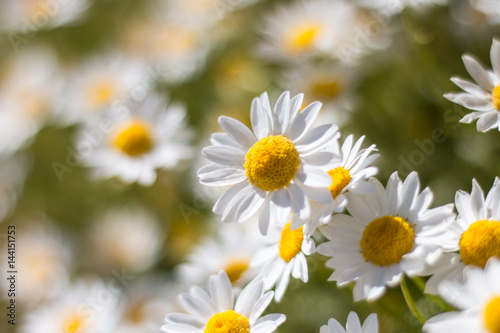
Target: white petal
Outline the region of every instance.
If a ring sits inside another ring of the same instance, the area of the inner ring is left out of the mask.
[[[221,214],[225,211],[227,206],[235,195],[243,189],[248,186],[249,186],[249,182],[243,182],[233,186],[223,193],[219,198],[214,205],[213,210],[214,214]]]
[[[454,83],[459,87],[465,91],[473,95],[475,95],[482,98],[490,98],[491,96],[492,95],[477,85],[466,80],[462,79],[458,77],[452,77],[451,80]]]
[[[200,175],[200,183],[204,185],[211,186],[223,186],[232,185],[244,181],[247,177],[244,170],[236,168],[221,168],[220,167],[216,170]]]
[[[487,72],[473,57],[466,55],[462,57],[464,63],[467,70],[471,76],[481,87],[487,91],[493,91],[494,86]]]
[[[308,106],[301,112],[296,116],[291,125],[287,130],[285,134],[288,137],[294,142],[300,140],[310,127],[316,118],[321,108],[322,104],[319,102],[314,102]]]
[[[254,132],[257,139],[262,139],[260,138],[266,137],[271,134],[271,122],[269,116],[265,111],[262,106],[259,98],[255,98],[252,102],[251,113],[251,118],[252,128]]]
[[[235,218],[237,222],[247,221],[246,220],[251,217],[257,212],[264,202],[266,196],[265,192],[259,189],[253,189],[256,191],[249,195],[242,200],[237,209]]]
[[[305,220],[310,216],[311,212],[309,201],[307,200],[303,191],[295,184],[291,183],[286,188],[291,198],[293,212],[301,219]]]
[[[273,192],[271,196],[270,207],[270,211],[271,221],[280,225],[287,223],[291,218],[291,200],[289,192],[284,189],[280,189],[282,190],[277,190]]]
[[[234,304],[232,289],[231,283],[227,275],[223,270],[216,275],[209,276],[209,288],[210,294],[215,303],[216,308],[217,312],[221,312],[232,309]]]
[[[497,39],[493,39],[492,45],[490,51],[490,57],[492,64],[493,69],[496,75],[500,77],[500,43]]]
[[[242,123],[235,119],[225,116],[221,116],[218,120],[220,125],[223,130],[237,142],[246,147],[249,148],[256,142],[256,138],[252,132]]]
[[[281,135],[285,132],[287,127],[290,114],[290,95],[288,90],[281,95],[276,103],[273,114],[273,135]]]
[[[493,112],[488,112],[481,116],[478,121],[477,123],[477,127],[478,131],[483,132],[485,132],[499,126],[500,124],[500,113],[497,111],[491,111]]]
[[[245,162],[245,156],[243,152],[239,149],[227,146],[208,146],[210,147],[205,147],[202,151],[203,156],[215,163],[227,166],[231,166],[242,167]]]

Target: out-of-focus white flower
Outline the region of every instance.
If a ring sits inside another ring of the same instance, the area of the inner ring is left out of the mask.
[[[118,268],[124,268],[129,271],[138,272],[146,270],[154,264],[158,258],[164,236],[156,218],[146,211],[139,208],[116,208],[105,213],[99,218],[97,218],[90,232],[90,241],[89,252],[91,261],[99,270],[107,272],[111,267]]]
[[[57,59],[50,50],[38,48],[30,48],[16,54],[6,61],[4,65],[5,73],[0,79],[0,155],[13,153],[19,149],[36,134],[44,124],[53,110],[55,102],[62,87],[62,79],[59,73]]]
[[[458,213],[457,219],[452,221],[436,232],[433,243],[442,247],[445,253],[440,261],[435,264],[436,271],[426,284],[426,292],[434,294],[438,292],[439,284],[447,280],[463,282],[466,266],[471,265],[483,268],[490,257],[500,258],[500,178],[495,178],[494,184],[486,197],[475,179],[472,183],[472,190],[470,194],[461,190],[456,193],[455,202]]]
[[[16,245],[15,252],[15,268],[10,270],[21,272],[17,276],[17,287],[16,300],[28,307],[32,307],[38,304],[42,300],[54,298],[58,295],[68,282],[71,254],[68,245],[63,241],[59,230],[53,225],[41,220],[29,222],[24,228],[18,227],[14,236]],[[0,281],[3,290],[9,290],[6,279]],[[7,264],[7,258],[3,257],[1,262]],[[7,292],[1,293],[7,296]]]
[[[448,0],[356,0],[355,2],[360,5],[372,9],[376,10],[380,13],[385,16],[389,16],[397,14],[401,12],[404,8],[408,7],[412,7],[417,9],[421,9],[433,5],[444,5],[448,3]]]
[[[20,328],[20,333],[43,333],[50,332],[73,333],[107,333],[115,331],[115,327],[119,318],[120,312],[117,306],[118,302],[119,290],[117,287],[118,283],[112,283],[105,284],[101,281],[97,280],[80,280],[69,286],[61,293],[59,297],[27,314],[23,324]]]
[[[166,107],[167,102],[162,98],[156,95],[151,95],[143,101],[129,108],[113,110],[104,113],[99,117],[87,123],[85,128],[79,133],[77,145],[83,164],[94,169],[95,176],[99,178],[108,178],[117,176],[126,183],[137,182],[144,186],[151,186],[156,180],[156,169],[171,169],[177,166],[181,161],[191,157],[192,151],[189,142],[192,134],[186,127],[186,112],[184,107],[178,104],[173,104]]]
[[[348,316],[345,330],[338,321],[332,318],[328,321],[328,325],[325,325],[320,328],[320,333],[378,333],[378,326],[377,315],[374,313],[369,315],[366,319],[362,327],[359,319],[357,314],[351,311]]]
[[[488,17],[491,18],[491,22],[496,24],[500,23],[500,0],[469,0],[469,1],[474,8]]]
[[[279,6],[277,11],[266,18],[266,25],[262,32],[268,42],[262,45],[262,55],[272,59],[300,60],[308,57],[323,56],[339,59],[346,62],[351,62],[371,49],[381,47],[385,42],[384,34],[385,22],[380,22],[365,12],[361,12],[355,5],[348,1],[342,0],[314,0],[310,1],[298,1],[286,6]],[[372,30],[374,24],[378,27],[376,35]]]
[[[180,281],[192,285],[203,285],[208,281],[208,277],[223,269],[226,273],[234,287],[241,287],[245,285],[256,276],[257,272],[255,268],[250,266],[251,260],[255,253],[262,248],[263,243],[263,239],[256,229],[250,229],[248,225],[236,224],[226,225],[222,228],[217,228],[218,232],[215,236],[211,236],[202,241],[188,256],[187,261],[178,267],[179,277]]]
[[[139,99],[151,89],[151,73],[143,62],[124,57],[118,54],[110,54],[90,59],[72,72],[65,92],[60,101],[59,110],[56,121],[64,125],[76,123],[97,117],[103,111],[118,107],[130,99]]]
[[[347,194],[348,199],[347,208],[351,216],[340,214],[334,216],[329,224],[320,230],[330,241],[319,245],[318,252],[331,258],[325,264],[335,270],[329,279],[335,281],[340,286],[356,280],[352,298],[356,301],[363,299],[373,301],[381,297],[386,292],[386,286],[393,287],[399,284],[405,273],[409,276],[426,275],[428,267],[438,260],[441,251],[426,235],[430,229],[438,228],[454,219],[453,205],[448,205],[429,209],[433,195],[428,187],[421,192],[417,172],[413,172],[402,182],[398,177],[396,172],[392,174],[385,189],[379,181],[374,178],[369,180],[375,191],[364,195]]]
[[[25,156],[18,155],[5,158],[0,158],[0,224],[14,207],[18,196],[22,189],[25,179],[28,167],[28,162]]]
[[[282,300],[288,286],[290,279],[290,275],[297,279],[301,279],[304,283],[308,281],[308,271],[306,255],[310,255],[315,252],[315,244],[313,239],[303,233],[303,228],[301,227],[294,230],[290,229],[291,223],[287,223],[284,227],[273,226],[270,233],[265,238],[267,246],[256,254],[250,265],[260,270],[257,279],[262,278],[265,284],[265,288],[269,289],[276,285],[275,298],[278,302]]]
[[[465,272],[465,283],[456,283],[448,281],[439,286],[439,294],[448,302],[457,308],[461,312],[446,312],[433,317],[424,324],[423,331],[430,333],[440,333],[444,332],[463,333],[495,333],[500,332],[500,260],[491,258],[484,269],[472,266],[469,266]]]
[[[285,315],[273,313],[261,316],[269,305],[273,297],[274,292],[265,290],[263,281],[257,280],[246,286],[239,295],[235,303],[231,283],[226,273],[222,271],[217,275],[212,275],[209,279],[209,294],[198,286],[191,287],[189,294],[182,294],[178,297],[182,305],[189,314],[177,313],[168,314],[165,319],[166,324],[162,326],[162,331],[169,333],[183,333],[187,332],[198,333],[216,333],[221,331],[234,332],[265,333],[274,332],[286,319]]]
[[[26,34],[39,30],[46,30],[73,23],[89,8],[93,0],[3,0],[0,4],[0,29]]]

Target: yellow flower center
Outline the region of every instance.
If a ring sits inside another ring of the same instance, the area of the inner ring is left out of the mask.
[[[323,79],[313,83],[311,87],[311,91],[313,95],[320,97],[320,99],[332,99],[338,96],[339,93],[341,88],[338,82],[334,80],[327,80]]]
[[[260,188],[266,191],[273,191],[287,186],[294,177],[300,163],[299,155],[295,147],[288,138],[281,136],[268,136],[257,141],[249,150],[246,155],[246,161],[244,165],[246,171],[246,175],[251,183]]]
[[[374,220],[367,225],[363,233],[360,244],[364,258],[376,265],[381,266],[388,266],[400,262],[403,256],[412,250],[415,238],[415,234],[413,229],[409,223],[401,218],[388,215]]]
[[[310,23],[305,23],[297,26],[293,28],[285,39],[286,48],[289,52],[294,53],[298,53],[310,50],[314,47],[314,43],[319,34],[321,33],[322,29],[321,25],[312,22]]]
[[[126,154],[130,156],[136,156],[141,155],[148,152],[152,149],[153,143],[151,135],[151,131],[148,125],[140,122],[134,122],[122,128],[118,133],[115,138],[114,143],[116,147]]]
[[[125,313],[125,317],[128,321],[133,323],[138,324],[142,322],[146,319],[146,307],[145,309],[146,301],[144,300],[132,303]]]
[[[89,89],[88,95],[91,102],[94,107],[98,108],[102,107],[107,104],[110,103],[115,94],[116,89],[114,83],[110,80],[104,80],[99,82],[95,82]]]
[[[500,258],[500,221],[479,220],[471,224],[467,230],[462,234],[459,242],[460,254],[462,259],[465,264],[469,265],[469,264],[481,267],[484,267],[489,258],[494,256]]]
[[[500,333],[500,295],[490,300],[487,304],[483,312],[484,316],[484,321],[485,325],[489,332],[494,333]]]
[[[500,111],[500,84],[493,89],[492,96],[492,102],[496,110]]]
[[[344,188],[348,185],[351,180],[351,176],[350,175],[349,170],[343,167],[338,167],[327,172],[331,176],[332,182],[332,183],[328,188],[330,191],[334,199],[339,195]]]
[[[303,226],[297,229],[292,231],[291,228],[291,223],[288,223],[284,228],[281,234],[281,238],[279,246],[279,255],[284,261],[288,262],[296,256],[301,250],[301,246],[304,238],[303,233]]]
[[[249,265],[249,261],[248,258],[234,258],[229,261],[226,265],[224,269],[228,276],[231,283],[233,283],[239,280],[244,272],[248,269]]]
[[[72,313],[65,320],[63,325],[63,332],[66,333],[79,333],[85,324],[85,319],[80,315]]]
[[[245,317],[237,313],[232,310],[221,312],[214,315],[208,320],[204,333],[250,333],[250,327],[249,320]]]

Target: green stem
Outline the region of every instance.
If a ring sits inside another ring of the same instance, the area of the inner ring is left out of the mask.
[[[419,312],[408,288],[408,286],[406,282],[406,276],[403,276],[403,277],[400,284],[403,295],[408,307],[417,320],[422,324],[426,321],[425,319]]]
[[[417,277],[413,277],[412,280],[414,283],[422,293],[424,292],[425,288],[425,282],[421,277],[415,276]]]

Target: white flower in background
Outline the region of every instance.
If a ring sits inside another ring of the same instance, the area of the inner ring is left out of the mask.
[[[61,26],[75,23],[90,6],[92,2],[91,0],[73,0],[69,1],[55,0],[3,0],[0,4],[0,29],[6,30],[27,35],[28,34],[38,30],[52,29]]]
[[[268,40],[262,46],[262,54],[268,58],[275,59],[299,60],[306,57],[323,56],[337,58],[348,63],[371,49],[381,47],[384,42],[384,26],[379,24],[380,32],[372,36],[370,25],[379,23],[367,13],[361,11],[351,2],[343,0],[312,0],[310,1],[300,1],[278,7],[276,12],[266,17],[266,25],[262,31],[263,36]]]
[[[0,223],[7,217],[14,207],[18,196],[22,190],[23,185],[25,180],[29,165],[27,156],[17,155],[6,158],[0,158]]]
[[[500,41],[493,40],[490,57],[493,67],[493,71],[484,69],[481,64],[471,56],[465,54],[462,58],[468,72],[476,83],[473,83],[455,76],[451,80],[466,92],[460,93],[449,93],[444,95],[444,97],[455,103],[474,111],[461,118],[460,122],[465,123],[470,123],[477,119],[477,130],[483,132],[496,128],[500,129]]]
[[[448,0],[358,0],[354,1],[360,6],[364,6],[371,9],[377,10],[381,14],[385,16],[389,16],[397,14],[401,12],[404,8],[408,7],[412,7],[417,9],[421,9],[429,6],[436,5],[446,5],[448,2]]]
[[[45,333],[49,332],[66,333],[108,333],[114,331],[120,314],[117,307],[119,292],[117,288],[121,287],[119,282],[111,284],[106,284],[98,280],[80,280],[69,286],[61,293],[59,297],[27,314],[24,320],[24,324],[20,328],[19,333]]]
[[[321,225],[330,221],[333,213],[339,213],[343,211],[348,201],[345,194],[348,192],[355,194],[367,194],[373,192],[373,187],[366,179],[376,175],[378,170],[375,166],[370,166],[380,155],[372,153],[377,150],[374,144],[362,150],[361,147],[365,137],[363,135],[354,145],[354,139],[353,135],[348,135],[340,149],[337,141],[331,141],[327,149],[336,155],[341,157],[341,161],[335,164],[328,172],[331,178],[328,188],[331,193],[333,200],[330,204],[326,205],[315,202],[311,202],[312,215],[310,221],[306,224],[305,231],[308,235],[312,235],[320,223]],[[294,218],[292,225],[293,228],[303,225],[306,221]]]
[[[500,261],[496,259],[490,259],[484,269],[471,266],[465,271],[465,284],[449,282],[444,282],[439,288],[439,294],[446,301],[461,311],[443,313],[433,317],[424,324],[423,331],[430,333],[452,332],[455,333],[495,333],[500,332]]]
[[[176,301],[176,296],[181,292],[180,285],[174,283],[170,281],[165,282],[164,278],[149,276],[140,280],[134,281],[126,287],[121,299],[121,303],[123,307],[122,316],[115,331],[123,333],[157,333],[159,327],[163,324],[164,320],[165,314],[180,310]]]
[[[272,300],[274,293],[270,291],[265,291],[263,282],[258,279],[245,287],[234,303],[232,286],[225,272],[221,271],[218,275],[214,275],[209,278],[209,294],[202,289],[196,286],[191,287],[189,294],[180,294],[179,299],[181,304],[189,314],[177,313],[168,314],[165,319],[166,323],[162,328],[163,332],[174,333],[197,332],[201,333],[234,332],[265,333],[274,332],[287,318],[282,314],[268,314],[262,317],[261,316]]]
[[[323,125],[310,129],[321,107],[319,102],[312,103],[300,112],[303,98],[301,94],[290,100],[289,92],[285,92],[279,97],[273,112],[266,93],[252,101],[251,120],[253,132],[240,122],[232,118],[221,116],[219,122],[225,133],[213,134],[211,140],[213,145],[203,149],[202,154],[212,162],[198,171],[201,183],[210,186],[231,186],[218,200],[213,207],[214,214],[222,214],[222,222],[243,222],[258,212],[260,233],[265,234],[270,224],[282,225],[290,220],[292,212],[304,219],[308,218],[310,214],[309,198],[328,205],[332,199],[331,194],[323,184],[329,182],[330,178],[326,171],[328,165],[334,162],[335,156],[331,153],[323,151],[326,145],[337,136],[337,129],[336,125]]]
[[[320,333],[378,333],[378,326],[377,315],[373,313],[368,316],[362,326],[359,319],[357,314],[351,311],[348,316],[345,330],[340,323],[332,317],[328,322],[328,325],[325,325],[320,328]]]
[[[217,228],[218,234],[205,238],[201,243],[194,247],[183,264],[178,266],[179,280],[190,285],[202,285],[207,282],[209,276],[215,274],[221,270],[225,271],[234,287],[242,287],[255,277],[257,273],[256,269],[250,266],[251,259],[255,254],[263,245],[263,237],[254,229],[250,229],[247,225],[241,224],[232,224],[224,226],[224,228]]]
[[[300,279],[304,282],[308,282],[308,271],[306,255],[310,255],[315,252],[315,244],[313,239],[303,233],[303,228],[301,227],[294,230],[290,230],[291,222],[282,227],[274,226],[269,234],[265,239],[267,246],[256,254],[250,265],[260,271],[257,278],[263,278],[265,284],[265,288],[269,289],[276,285],[275,298],[278,302],[282,300],[290,280],[290,275],[296,279]]]
[[[434,294],[438,291],[439,285],[442,281],[449,280],[463,282],[464,271],[469,264],[483,269],[488,259],[492,257],[500,258],[500,178],[495,178],[494,184],[486,197],[475,179],[472,183],[472,190],[470,194],[460,190],[456,193],[455,203],[458,214],[457,219],[452,221],[441,230],[437,230],[434,243],[442,247],[445,254],[442,259],[436,263],[436,270],[433,276],[427,281],[426,292]]]
[[[186,127],[186,112],[184,107],[178,104],[172,104],[166,108],[167,101],[156,95],[151,95],[143,101],[127,109],[112,110],[87,123],[85,128],[79,133],[77,145],[83,164],[94,169],[95,176],[99,178],[109,178],[117,175],[123,182],[130,183],[137,182],[142,186],[151,186],[156,180],[156,169],[173,169],[183,160],[190,158],[192,152],[189,143],[192,134]]]
[[[69,246],[63,241],[59,230],[53,225],[41,219],[40,220],[32,221],[23,228],[18,227],[15,235],[16,243],[16,265],[15,270],[23,273],[17,275],[17,287],[20,292],[16,294],[16,300],[28,308],[34,307],[41,301],[54,298],[59,295],[62,289],[68,283],[71,257]],[[1,293],[6,295],[9,288],[8,281],[3,278],[0,283],[2,290],[6,291]],[[3,257],[1,262],[7,264],[7,258]],[[19,226],[18,222],[14,224]],[[4,270],[7,271],[6,266]]]
[[[69,82],[63,97],[61,99],[57,121],[64,125],[69,125],[97,117],[102,112],[118,106],[124,103],[131,98],[136,98],[135,94],[143,94],[151,88],[151,75],[143,62],[137,61],[115,53],[107,55],[95,57],[82,64],[71,73]]]
[[[53,111],[54,105],[63,83],[59,72],[57,60],[54,54],[46,49],[27,49],[12,56],[5,61],[1,69],[5,73],[0,79],[0,155],[9,155],[21,148],[41,129]]]
[[[440,249],[432,243],[432,239],[426,239],[426,233],[454,219],[453,205],[448,205],[429,209],[433,196],[428,187],[421,192],[417,174],[413,171],[403,183],[398,177],[396,172],[392,174],[385,189],[379,181],[374,178],[369,180],[375,191],[364,195],[347,194],[348,202],[346,207],[351,215],[335,215],[330,223],[320,230],[330,241],[322,244],[318,247],[318,252],[330,258],[325,265],[335,270],[328,280],[336,280],[338,285],[342,286],[352,281],[357,281],[353,290],[353,297],[356,302],[362,299],[373,301],[385,294],[386,286],[393,287],[399,284],[404,274],[409,276],[424,275],[429,266],[439,259]]]
[[[492,22],[492,23],[496,24],[500,23],[500,0],[469,0],[469,1],[474,8],[478,11],[491,18]]]
[[[97,218],[90,232],[89,261],[100,270],[105,272],[109,271],[110,267],[124,268],[128,271],[140,272],[146,270],[154,264],[159,257],[164,236],[157,219],[145,210],[138,208],[115,208],[105,213],[101,217]]]

